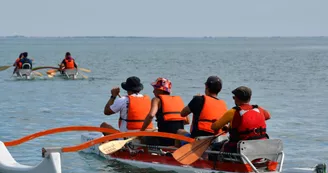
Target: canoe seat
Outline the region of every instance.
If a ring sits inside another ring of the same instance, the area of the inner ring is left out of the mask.
[[[279,139],[269,139],[265,140],[252,140],[240,141],[238,144],[239,153],[246,156],[250,162],[256,159],[268,159],[268,160],[277,162],[281,158],[283,151],[283,144],[281,140]],[[242,157],[242,159],[243,163],[247,163],[246,159]]]
[[[241,164],[246,165],[246,164],[250,165],[252,164],[255,168],[261,167],[265,167],[266,169],[275,170],[278,164],[282,167],[283,153],[283,142],[279,139],[269,139],[265,140],[251,140],[239,141],[237,145],[237,153],[230,153],[217,151],[216,150],[217,154],[209,153],[209,160],[221,162],[229,162]],[[215,143],[218,144],[220,143]]]
[[[31,69],[31,64],[27,63],[25,63],[22,65],[22,69]]]
[[[72,69],[65,69],[64,72],[66,75],[76,75],[77,71],[78,72],[76,68]]]

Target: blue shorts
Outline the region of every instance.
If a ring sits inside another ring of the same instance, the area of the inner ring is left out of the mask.
[[[185,141],[180,141],[181,146],[186,145],[184,144],[190,143]],[[189,133],[183,135],[186,137],[191,137],[191,134]]]

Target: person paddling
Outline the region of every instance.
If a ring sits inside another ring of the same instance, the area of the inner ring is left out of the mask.
[[[189,117],[182,117],[180,114],[184,106],[183,99],[179,96],[171,96],[172,89],[172,85],[171,81],[165,78],[159,77],[155,82],[151,83],[153,89],[154,97],[151,102],[151,108],[145,120],[141,129],[139,130],[143,131],[147,128],[152,121],[152,120],[156,115],[158,130],[160,132],[164,132],[176,134],[179,129],[184,129],[184,125],[189,123]],[[148,137],[146,138],[142,138],[146,144],[151,145],[174,146],[175,141],[174,139],[164,138]]]
[[[13,65],[14,66],[15,66],[13,73],[14,74],[18,68],[19,64],[20,61],[23,56],[23,53],[20,53],[19,57],[16,59]]]
[[[270,119],[271,117],[268,111],[263,108],[256,105],[251,105],[250,102],[252,93],[251,89],[245,86],[241,86],[231,91],[234,95],[233,98],[236,106],[231,109],[225,113],[219,120],[212,124],[212,130],[217,131],[223,128],[228,124],[230,124],[229,131],[229,141],[224,141],[217,144],[212,148],[215,150],[220,150],[226,152],[237,152],[237,145],[240,140],[246,140],[265,139],[269,138],[266,132],[266,120]]]
[[[194,96],[192,100],[189,102],[188,106],[184,107],[181,113],[181,117],[185,117],[191,113],[193,113],[192,126],[191,124],[190,133],[183,129],[179,130],[178,133],[185,136],[195,138],[201,136],[211,136],[222,132],[211,130],[212,123],[221,118],[227,110],[227,106],[224,100],[222,100],[217,97],[222,88],[222,81],[219,77],[215,76],[210,76],[205,83],[205,95],[198,96]],[[178,147],[187,143],[181,140],[181,143],[177,142],[176,145]]]
[[[134,130],[139,131],[142,127],[144,121],[147,115],[150,110],[151,101],[149,96],[140,94],[140,91],[143,90],[143,85],[138,77],[133,76],[126,79],[126,82],[121,83],[122,88],[127,91],[127,96],[123,96],[118,98],[120,92],[120,88],[116,87],[112,88],[110,98],[104,108],[104,115],[111,115],[120,112],[120,116],[118,122],[119,129],[121,132],[134,131]],[[99,127],[115,129],[114,127],[110,125],[104,122]],[[151,123],[145,128],[149,129],[153,129],[153,124]],[[104,133],[105,136],[109,134]]]
[[[24,52],[23,54],[22,52],[22,57],[21,57],[19,62],[18,63],[18,69],[32,69],[32,60],[26,57],[28,57],[28,52]]]
[[[74,57],[73,59],[70,52],[66,52],[65,57],[62,61],[59,68],[61,68],[58,70],[62,72],[60,73],[63,73],[64,69],[71,69],[78,68],[78,67],[75,62]]]

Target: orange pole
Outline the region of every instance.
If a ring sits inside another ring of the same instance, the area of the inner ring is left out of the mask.
[[[94,126],[69,126],[65,127],[62,127],[58,128],[50,129],[32,134],[16,140],[5,142],[4,141],[5,146],[9,147],[10,146],[15,146],[25,142],[42,136],[59,133],[63,132],[76,131],[94,131],[110,133],[119,133],[120,131],[113,129],[96,127]]]
[[[109,135],[99,138],[80,144],[75,146],[65,147],[62,148],[62,152],[73,152],[85,149],[97,144],[115,139],[120,138],[135,136],[147,136],[162,137],[180,140],[182,140],[190,143],[194,141],[194,139],[180,135],[170,133],[158,132],[154,132],[140,131],[138,132],[127,132],[117,133]]]

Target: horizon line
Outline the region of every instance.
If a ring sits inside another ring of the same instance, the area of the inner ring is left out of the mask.
[[[7,36],[0,36],[0,38],[319,38],[328,37],[328,36],[92,36],[88,35],[84,36],[34,36],[14,35],[9,35]]]

